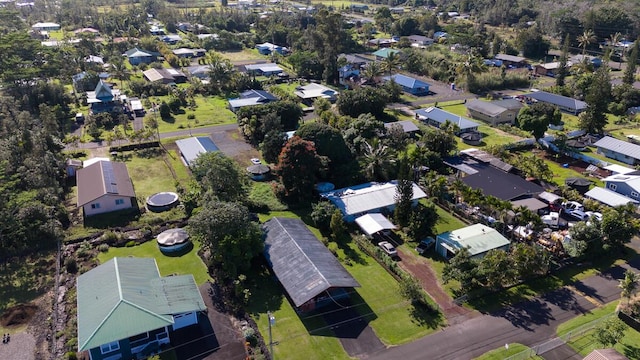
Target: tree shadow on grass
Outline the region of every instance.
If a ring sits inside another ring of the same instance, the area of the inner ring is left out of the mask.
[[[640,347],[626,344],[624,344],[624,350],[623,348],[624,355],[630,359],[640,359]]]
[[[434,329],[444,326],[446,324],[446,320],[442,312],[433,309],[427,306],[420,304],[413,304],[409,311],[413,322],[420,326],[425,326],[429,328]]]
[[[285,298],[284,291],[277,279],[269,270],[266,260],[260,260],[253,264],[251,271],[246,274],[247,278],[246,287],[252,294],[246,307],[247,312],[254,316],[257,315],[280,309]]]

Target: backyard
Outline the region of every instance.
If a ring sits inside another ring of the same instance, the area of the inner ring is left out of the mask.
[[[139,245],[131,247],[110,247],[108,252],[98,254],[98,259],[101,264],[115,257],[134,257],[155,258],[158,265],[158,269],[161,276],[178,275],[192,274],[197,284],[200,285],[204,283],[210,278],[207,272],[207,268],[200,258],[197,254],[200,248],[200,244],[196,241],[193,242],[194,246],[189,252],[180,256],[167,256],[161,253],[155,240],[151,240]]]
[[[157,116],[159,127],[159,132],[162,133],[187,129],[194,129],[205,126],[229,124],[236,122],[235,114],[228,109],[227,99],[220,97],[206,97],[198,95],[194,97],[196,106],[193,110],[186,109],[181,113],[173,115],[170,119],[160,119],[160,115],[150,111],[146,117],[153,117]],[[157,104],[168,101],[168,96],[154,97],[152,101]],[[188,119],[191,115],[194,119]]]

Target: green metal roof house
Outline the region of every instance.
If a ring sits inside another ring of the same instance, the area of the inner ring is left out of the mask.
[[[480,224],[476,224],[470,226],[437,235],[436,240],[436,252],[448,259],[454,256],[462,248],[468,248],[472,258],[482,258],[489,250],[498,249],[508,251],[511,242],[493,228]]]
[[[160,345],[170,344],[170,335],[174,330],[198,323],[198,312],[204,311],[206,307],[192,275],[160,277],[155,258],[115,258],[79,276],[77,280],[77,305],[78,351],[89,351],[90,360],[108,360],[144,358],[160,351]]]

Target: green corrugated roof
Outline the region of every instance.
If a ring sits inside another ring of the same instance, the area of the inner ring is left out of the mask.
[[[471,256],[478,254],[510,244],[510,241],[503,236],[496,230],[482,224],[476,224],[467,227],[455,230],[438,235],[437,237],[444,240],[448,243],[455,246],[459,249],[468,246]]]
[[[204,310],[205,306],[192,275],[165,278],[161,278],[155,261],[155,258],[115,258],[78,277],[77,283],[78,333],[78,345],[79,351],[87,350],[103,344],[129,337],[173,324],[172,314],[200,310]]]

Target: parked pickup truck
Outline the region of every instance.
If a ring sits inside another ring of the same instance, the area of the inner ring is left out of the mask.
[[[428,250],[435,245],[435,241],[432,237],[427,237],[427,238],[423,240],[417,245],[416,250],[418,254],[422,255]]]

